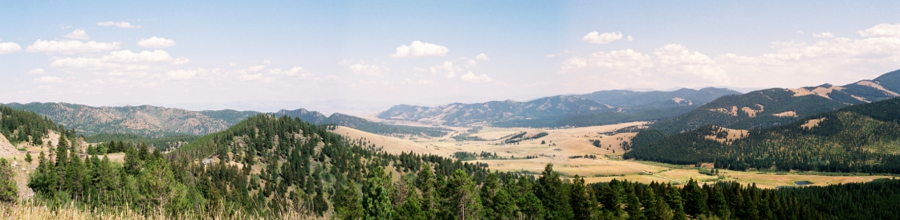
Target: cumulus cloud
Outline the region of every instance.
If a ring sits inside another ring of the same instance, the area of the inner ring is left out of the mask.
[[[197,70],[176,70],[174,71],[168,71],[166,74],[169,78],[174,79],[188,79],[192,78],[197,74]]]
[[[627,35],[627,40],[629,41],[633,41],[633,37],[629,35],[628,37]]]
[[[61,80],[61,78],[52,76],[42,76],[44,77],[35,78],[34,81],[40,83],[47,83],[60,82]]]
[[[105,22],[98,22],[97,25],[106,27],[109,26],[113,26],[117,27],[130,29],[134,28],[138,28],[141,26],[135,26],[131,24],[128,22],[119,22],[107,21]]]
[[[606,52],[600,51],[592,54],[586,58],[578,57],[572,57],[563,62],[563,70],[567,71],[581,68],[596,69],[607,71],[632,73],[633,74],[641,74],[646,69],[653,67],[654,65],[649,55],[648,55],[628,49],[626,50],[622,50]]]
[[[485,74],[475,75],[472,71],[468,71],[468,73],[461,76],[461,80],[474,83],[484,83],[493,81],[493,79],[489,77]]]
[[[397,58],[414,57],[437,56],[444,56],[448,53],[449,49],[444,46],[430,43],[426,43],[419,41],[414,41],[409,45],[402,45],[396,48],[396,52],[390,56]]]
[[[364,62],[361,62],[348,66],[348,70],[352,71],[352,72],[365,75],[382,77],[389,72],[388,68],[382,65],[368,64]]]
[[[100,72],[104,72],[113,75],[121,75],[131,72],[147,71],[167,67],[173,65],[178,65],[190,62],[189,58],[174,58],[165,51],[160,50],[150,51],[143,51],[136,53],[129,50],[123,50],[121,51],[115,51],[100,57],[76,57],[56,58],[50,65],[54,67],[66,70],[84,70]]]
[[[189,62],[189,59],[185,58],[180,58],[176,59],[171,56],[168,52],[162,50],[146,51],[142,51],[138,53],[135,53],[129,50],[124,50],[122,51],[115,51],[101,58],[103,61],[122,62],[170,62],[174,64],[183,64]]]
[[[21,47],[19,44],[11,42],[0,42],[0,54],[7,54],[19,52],[23,49]]]
[[[900,38],[900,24],[892,24],[882,23],[870,28],[863,30],[858,31],[859,34],[864,37],[887,37]]]
[[[834,38],[834,35],[832,33],[828,32],[824,32],[820,33],[813,33],[813,36],[817,38]]]
[[[83,42],[75,40],[62,41],[44,40],[37,40],[31,45],[27,47],[26,51],[34,53],[37,52],[62,52],[66,53],[77,52],[91,52],[109,50],[115,50],[119,49],[120,42],[97,42],[95,41]]]
[[[148,39],[143,39],[137,42],[137,45],[142,47],[155,48],[166,48],[171,47],[175,45],[174,41],[170,39],[162,38],[154,36]]]
[[[597,33],[599,32],[595,31],[589,33],[582,38],[584,42],[585,41],[594,44],[607,44],[614,41],[621,39],[622,39],[623,36],[622,36],[621,32]]]
[[[480,54],[475,57],[477,60],[488,61],[490,60],[488,56],[486,54],[482,53]]]
[[[35,69],[28,71],[28,74],[33,75],[38,75],[43,74],[45,73],[44,69],[40,68],[36,68],[38,69]]]
[[[90,39],[90,38],[83,29],[77,29],[72,32],[64,36],[64,37],[69,39],[86,40]]]
[[[682,45],[674,44],[670,44],[660,48],[655,49],[654,53],[659,59],[659,71],[666,74],[680,76],[688,75],[701,78],[708,81],[722,83],[727,83],[729,79],[725,72],[713,59],[706,55],[696,51],[691,51]]]
[[[447,78],[451,78],[455,77],[457,72],[462,70],[462,68],[454,65],[452,61],[446,61],[440,65],[436,65],[429,68],[430,72],[434,75],[439,75],[437,74],[443,75]]]
[[[434,84],[434,81],[430,80],[427,80],[421,79],[417,81],[414,81],[410,79],[405,79],[405,81],[403,81],[407,84],[422,85],[429,85]]]

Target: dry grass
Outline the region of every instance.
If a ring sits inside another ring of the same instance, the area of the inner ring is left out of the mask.
[[[80,209],[71,204],[64,207],[53,210],[46,206],[39,205],[28,202],[24,202],[19,204],[0,203],[0,219],[21,219],[25,220],[36,219],[62,219],[71,220],[104,219],[138,219],[142,220],[151,219],[198,219],[197,217],[183,216],[170,217],[160,213],[156,213],[145,216],[128,209],[108,209],[101,211],[93,211]],[[258,217],[244,216],[239,212],[232,217],[227,217],[221,212],[215,213],[209,216],[200,217],[199,219],[207,219],[215,220],[222,219],[327,219],[328,217],[310,216],[291,211],[274,217]]]

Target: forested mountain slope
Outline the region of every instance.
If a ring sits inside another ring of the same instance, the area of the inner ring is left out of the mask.
[[[2,140],[0,140],[0,156],[17,153],[16,146],[20,143],[28,143],[32,145],[40,146],[44,145],[44,138],[48,137],[49,132],[53,131],[64,136],[75,137],[75,131],[64,127],[55,123],[51,120],[32,112],[16,110],[6,106],[0,106],[0,135],[2,135]]]
[[[59,103],[39,103],[35,102],[26,104],[12,103],[3,105],[14,109],[25,110],[35,112],[76,131],[80,134],[86,135],[88,139],[103,142],[120,137],[127,139],[137,139],[129,135],[139,135],[147,138],[180,137],[188,135],[203,135],[223,130],[249,117],[264,113],[253,111],[217,110],[193,111],[181,109],[145,105],[141,106],[109,107],[95,107],[77,104]],[[280,116],[287,115],[315,124],[334,124],[351,127],[377,134],[397,134],[439,136],[446,135],[447,129],[391,125],[374,122],[361,118],[337,113],[328,118],[321,113],[300,108],[295,110],[281,110],[273,114]]]
[[[643,130],[632,141],[632,150],[624,155],[625,158],[631,158],[681,164],[715,163],[715,167],[742,170],[748,169],[807,170],[841,172],[859,172],[900,173],[900,97],[873,103],[850,106],[837,111],[815,114],[785,125],[763,129],[757,129],[744,133],[728,133],[728,129],[711,125],[704,126],[692,131],[669,136],[658,130]]]
[[[680,116],[660,121],[650,127],[671,134],[693,130],[705,125],[713,125],[736,129],[743,129],[764,128],[786,124],[813,114],[835,110],[850,105],[870,103],[900,96],[900,70],[884,74],[873,80],[865,80],[842,86],[826,84],[818,86],[793,89],[784,89],[776,88],[756,91],[740,95],[731,95],[722,97]]]
[[[676,116],[687,112],[720,96],[740,93],[728,89],[706,88],[700,90],[684,89],[668,92],[639,92],[624,90],[598,91],[590,94],[546,97],[524,102],[508,101],[495,101],[483,103],[466,104],[456,103],[434,107],[399,105],[379,114],[379,118],[386,119],[414,121],[433,124],[459,126],[490,125],[504,127],[548,127],[585,126],[644,120],[655,120]]]

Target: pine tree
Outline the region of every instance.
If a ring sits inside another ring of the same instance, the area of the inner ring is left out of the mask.
[[[575,219],[592,219],[594,210],[593,209],[595,206],[591,197],[590,198],[591,193],[588,192],[585,186],[585,182],[583,178],[576,174],[573,183],[570,198],[570,202],[573,212]]]
[[[25,161],[29,164],[31,164],[32,160],[32,155],[31,157],[30,151],[28,151],[26,152]]]
[[[440,201],[440,197],[439,193],[436,189],[436,183],[432,169],[430,165],[426,163],[418,174],[417,183],[418,181],[418,189],[421,190],[422,194],[421,206],[420,206],[428,219],[435,219],[439,211],[439,207],[441,207]]]
[[[362,219],[363,215],[360,198],[360,194],[355,184],[352,180],[350,180],[345,182],[344,186],[342,186],[340,193],[335,202],[335,208],[339,215],[341,219],[354,219],[352,220]]]
[[[536,194],[541,200],[548,212],[546,217],[549,219],[573,219],[572,210],[567,198],[568,193],[566,193],[563,185],[558,173],[553,171],[552,164],[548,163],[538,181],[538,187],[540,187]]]
[[[634,189],[634,185],[630,185],[629,188],[627,198],[627,202],[625,210],[628,214],[628,219],[637,220],[644,218],[642,207],[643,207],[640,200],[636,194]]]
[[[390,190],[385,186],[390,184],[386,179],[386,175],[383,169],[379,166],[374,169],[370,174],[363,190],[363,198],[362,202],[364,211],[365,219],[369,220],[372,219],[391,219],[393,212],[393,207],[391,203]]]
[[[690,215],[695,217],[699,215],[707,212],[706,200],[704,195],[700,188],[697,184],[697,182],[692,179],[687,183],[682,190],[685,196],[685,205],[684,209],[686,214]]]
[[[469,175],[460,169],[457,169],[450,178],[447,185],[449,194],[448,200],[448,204],[451,209],[451,213],[454,218],[463,220],[468,219],[480,219],[482,210],[481,203],[479,199],[477,187]]]
[[[15,173],[10,166],[9,162],[4,158],[0,158],[0,202],[6,202],[13,203],[17,201],[18,197],[18,188],[17,184],[15,180]]]
[[[723,219],[731,219],[731,213],[728,206],[727,201],[721,189],[715,187],[713,188],[714,194],[710,196],[710,203],[709,205],[711,213]]]

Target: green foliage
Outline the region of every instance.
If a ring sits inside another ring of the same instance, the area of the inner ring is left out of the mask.
[[[18,199],[18,188],[17,184],[15,180],[15,174],[10,166],[10,163],[4,158],[0,158],[0,203],[4,202],[8,202],[13,203]]]
[[[166,149],[179,147],[199,138],[199,136],[184,134],[170,134],[166,136],[157,138],[149,138],[144,136],[133,134],[116,133],[116,134],[105,133],[89,135],[85,138],[88,143],[102,143],[119,142],[136,144],[137,143],[145,143],[155,149],[165,150]],[[108,153],[121,152],[125,152],[113,150]]]

